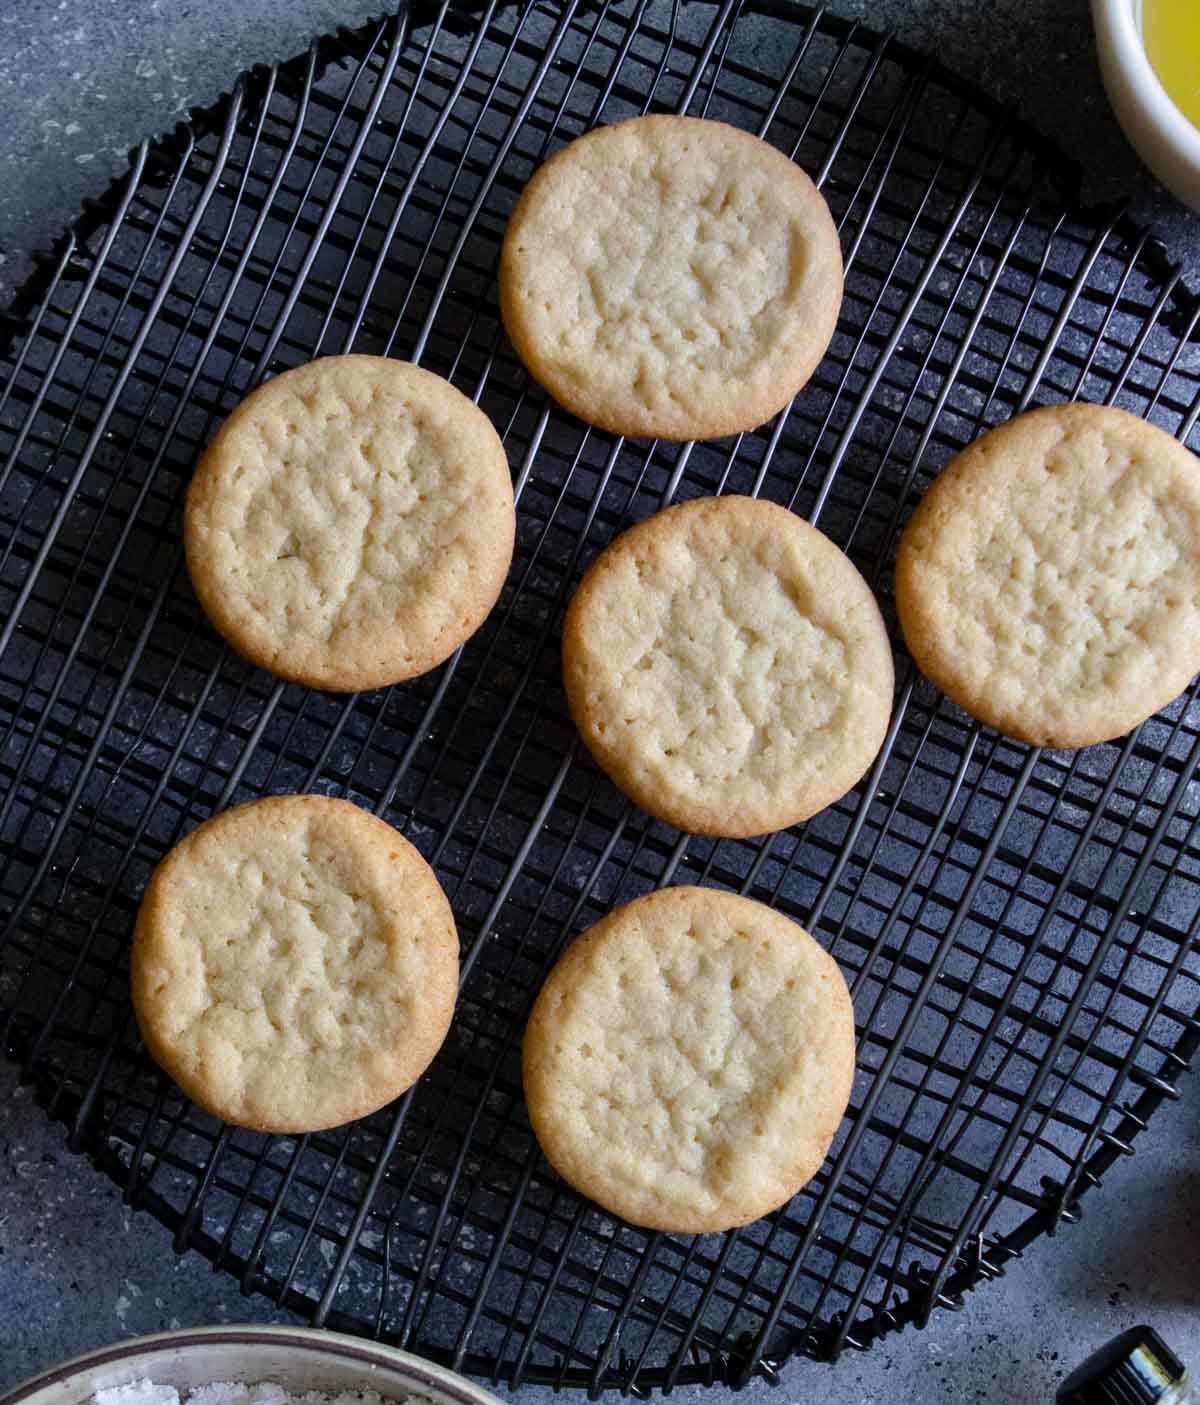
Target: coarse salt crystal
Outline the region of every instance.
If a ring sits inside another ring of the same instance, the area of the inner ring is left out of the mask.
[[[93,1405],[180,1405],[178,1392],[172,1387],[167,1385],[159,1385],[148,1380],[139,1380],[130,1384],[97,1391],[93,1398]]]

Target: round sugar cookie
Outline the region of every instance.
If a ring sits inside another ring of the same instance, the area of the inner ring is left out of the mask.
[[[836,963],[804,929],[759,902],[716,890],[682,885],[660,890],[619,907],[574,941],[552,970],[534,1005],[523,1043],[523,1079],[531,1123],[546,1158],[564,1179],[608,1210],[641,1227],[688,1233],[714,1232],[748,1223],[787,1202],[820,1168],[849,1101],[855,1064],[854,1014],[847,986]]]
[[[447,381],[408,363],[380,357],[354,355],[323,358],[279,375],[254,391],[229,416],[203,457],[188,491],[184,530],[189,571],[198,598],[213,625],[245,658],[276,675],[316,688],[353,691],[380,687],[418,675],[442,662],[481,625],[500,594],[511,560],[516,526],[511,478],[504,449],[487,416]]]
[[[851,561],[827,537],[781,506],[741,496],[699,499],[661,511],[617,537],[588,570],[568,609],[563,634],[564,680],[569,706],[586,746],[617,785],[649,813],[682,829],[711,835],[745,837],[797,824],[844,795],[866,772],[886,736],[893,695],[892,654],[884,622],[870,588]]]
[[[842,259],[838,235],[825,200],[802,169],[766,141],[718,121],[667,115],[634,118],[587,133],[556,153],[529,181],[509,221],[502,250],[499,287],[504,325],[527,369],[558,401],[586,421],[616,433],[680,440],[718,436],[755,428],[785,406],[809,379],[832,339],[842,299]]]
[[[346,801],[310,795],[269,797],[221,813],[199,826],[170,851],[151,876],[137,917],[131,963],[132,1002],[146,1049],[191,1099],[214,1115],[237,1125],[273,1132],[301,1133],[335,1126],[378,1110],[412,1085],[431,1062],[447,1034],[456,1001],[459,947],[451,909],[432,870],[410,844],[385,823]]]
[[[910,651],[919,668],[953,701],[1002,733],[1038,746],[1079,747],[1119,737],[1176,698],[1200,668],[1200,462],[1169,434],[1124,411],[1087,404],[1068,404],[1030,411],[985,434],[953,459],[934,481],[908,524],[898,549],[895,589],[899,619]]]

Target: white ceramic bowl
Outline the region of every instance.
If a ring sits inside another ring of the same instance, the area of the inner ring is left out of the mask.
[[[0,1405],[79,1405],[100,1389],[144,1379],[185,1389],[217,1381],[274,1381],[295,1392],[315,1390],[326,1392],[373,1390],[386,1399],[400,1400],[407,1395],[420,1395],[440,1405],[502,1405],[494,1396],[463,1377],[413,1355],[372,1342],[317,1329],[248,1325],[190,1329],[132,1339],[74,1358],[23,1383],[0,1398]]]
[[[1178,109],[1159,80],[1147,56],[1141,34],[1140,15],[1141,0],[1091,0],[1102,76],[1111,104],[1131,144],[1155,176],[1183,202],[1200,210],[1200,130]]]

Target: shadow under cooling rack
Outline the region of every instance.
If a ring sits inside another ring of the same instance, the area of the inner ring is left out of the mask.
[[[1078,398],[1121,404],[1195,444],[1200,401],[1195,302],[1142,233],[1068,208],[1072,169],[1010,116],[902,47],[799,6],[623,3],[427,10],[317,43],[307,57],[244,78],[227,100],[134,155],[130,179],[89,207],[13,308],[0,367],[0,1021],[43,1105],[135,1202],[243,1283],[320,1322],[384,1338],[480,1375],[609,1389],[748,1378],[798,1352],[827,1357],[949,1305],[1075,1208],[1173,1088],[1199,1041],[1200,715],[1194,691],[1122,741],[1070,754],[1028,750],[973,724],[915,675],[898,640],[898,705],[883,755],[863,785],[805,826],[748,843],[683,836],[631,809],[579,751],[560,690],[557,631],[580,571],[619,529],[672,499],[737,490],[789,504],[850,551],[892,620],[892,557],[899,526],[939,466],[983,430],[1031,404]],[[521,1100],[518,1044],[531,999],[564,941],[619,900],[672,881],[707,882],[770,902],[808,925],[839,960],[855,994],[860,1060],[850,1111],[823,1171],[787,1208],[742,1230],[699,1238],[637,1231],[579,1199],[539,1159]],[[762,133],[815,175],[837,219],[847,260],[846,302],[828,357],[788,411],[752,435],[694,446],[628,442],[582,427],[532,387],[501,333],[494,290],[499,241],[517,192],[546,154],[591,125],[644,110],[701,112]],[[451,897],[464,944],[464,985],[452,1035],[427,1076],[397,1104],[346,1129],[295,1139],[224,1128],[185,1103],[140,1051],[127,997],[127,948],[139,895],[151,867],[180,835],[215,809],[266,792],[308,789],[350,796],[401,829],[431,861]],[[208,628],[188,587],[179,544],[180,502],[195,460],[222,416],[263,376],[320,354],[352,349],[418,359],[474,396],[502,432],[520,493],[517,555],[504,596],[485,628],[439,671],[390,691],[340,698],[278,683],[233,657]]]

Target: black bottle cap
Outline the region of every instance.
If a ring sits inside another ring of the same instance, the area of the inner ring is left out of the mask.
[[[1064,1381],[1056,1395],[1057,1405],[1150,1405],[1159,1400],[1185,1376],[1185,1367],[1151,1328],[1143,1325],[1126,1331],[1097,1350]]]

